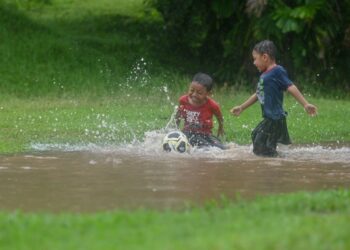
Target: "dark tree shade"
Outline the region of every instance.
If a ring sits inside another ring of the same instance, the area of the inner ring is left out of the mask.
[[[336,88],[349,91],[350,61],[350,1],[330,0],[215,0],[208,1],[194,0],[147,0],[150,4],[158,10],[163,18],[165,29],[169,44],[185,53],[202,58],[204,62],[209,60],[215,66],[216,78],[223,82],[235,83],[239,78],[250,79],[256,72],[251,62],[251,49],[254,44],[263,39],[269,39],[274,41],[280,51],[278,62],[286,66],[293,79],[308,79],[317,84],[322,88]]]

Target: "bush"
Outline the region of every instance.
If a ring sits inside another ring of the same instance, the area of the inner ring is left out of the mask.
[[[286,66],[292,78],[308,79],[309,82],[316,84],[318,88],[323,88],[327,90],[336,88],[340,90],[349,92],[350,86],[348,81],[350,69],[350,1],[323,0],[305,1],[307,0],[290,1],[286,0],[278,1],[238,0],[240,1],[222,0],[205,1],[195,0],[148,0],[149,4],[156,8],[161,14],[169,44],[184,53],[199,57],[204,66],[210,65],[216,71],[215,76],[222,82],[228,82],[232,85],[240,79],[252,80],[255,75],[256,71],[251,62],[251,49],[256,42],[266,39],[273,40],[281,53],[278,62]]]

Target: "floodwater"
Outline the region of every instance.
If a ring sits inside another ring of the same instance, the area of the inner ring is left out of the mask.
[[[11,211],[16,210],[40,212],[91,212],[121,209],[151,208],[156,209],[178,209],[190,204],[202,204],[210,200],[218,199],[222,196],[233,199],[238,196],[248,199],[257,196],[306,190],[313,191],[333,188],[350,187],[350,144],[308,145],[294,146],[290,148],[281,148],[281,158],[263,158],[252,155],[250,146],[239,146],[231,143],[231,149],[223,151],[214,149],[202,150],[195,150],[190,154],[169,153],[163,152],[158,144],[149,142],[145,143],[120,146],[72,145],[51,145],[39,144],[33,145],[33,152],[13,155],[0,155],[0,210]]]

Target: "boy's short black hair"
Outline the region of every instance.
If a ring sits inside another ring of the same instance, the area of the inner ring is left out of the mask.
[[[213,86],[213,79],[208,75],[204,73],[198,72],[200,73],[195,74],[192,80],[193,82],[197,82],[203,86],[205,87],[208,92],[212,90]]]
[[[254,46],[253,50],[259,53],[260,54],[265,54],[269,55],[269,57],[273,60],[275,60],[277,55],[277,49],[275,45],[272,41],[268,40],[264,40],[258,43]]]

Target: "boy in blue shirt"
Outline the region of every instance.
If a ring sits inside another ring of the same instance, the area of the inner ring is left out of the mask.
[[[276,64],[276,56],[277,50],[273,42],[268,40],[264,40],[255,45],[252,53],[254,64],[261,73],[256,92],[251,96],[242,104],[239,106],[233,107],[230,112],[234,115],[239,116],[245,109],[249,107],[257,101],[259,101],[261,105],[263,119],[252,132],[253,151],[256,155],[267,156],[277,156],[277,150],[276,152],[277,143],[287,144],[291,144],[286,122],[286,113],[283,108],[283,92],[288,91],[304,108],[307,113],[313,116],[317,114],[317,107],[307,102],[301,93],[288,77],[286,70],[281,66]]]

